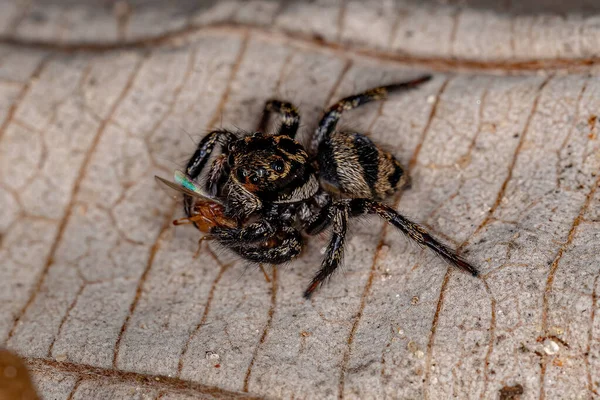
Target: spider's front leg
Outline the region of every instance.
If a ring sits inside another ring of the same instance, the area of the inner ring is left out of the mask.
[[[199,176],[203,169],[206,165],[213,151],[217,145],[220,145],[224,154],[228,154],[228,146],[232,143],[238,140],[237,136],[231,132],[226,130],[215,130],[207,134],[199,143],[196,150],[188,162],[186,169],[186,173],[190,178],[195,179]]]
[[[229,245],[238,243],[241,244],[246,244],[269,239],[276,233],[276,227],[266,219],[263,219],[240,228],[234,228],[222,226],[213,227],[210,231],[210,236],[225,244]]]
[[[217,185],[224,180],[226,157],[228,153],[228,146],[238,140],[237,136],[231,132],[224,130],[215,130],[207,134],[199,143],[194,153],[188,162],[186,168],[186,175],[193,180],[199,177],[210,158],[214,150],[217,145],[221,147],[223,154],[214,160],[209,175],[206,186],[207,191],[214,196],[218,193],[218,189]],[[193,207],[194,201],[190,195],[184,195],[184,207],[187,217],[193,217]]]
[[[276,134],[277,135],[285,135],[294,138],[298,130],[300,122],[300,117],[297,108],[292,104],[288,102],[284,102],[277,100],[268,100],[265,105],[262,117],[259,126],[259,131],[264,132],[267,126],[271,113],[275,113],[281,115],[281,122]]]
[[[302,249],[303,242],[300,232],[293,228],[284,225],[280,230],[275,233],[272,237],[264,241],[255,243],[251,245],[239,243],[232,243],[227,246],[245,259],[252,262],[270,264],[281,264],[290,261],[298,256]]]

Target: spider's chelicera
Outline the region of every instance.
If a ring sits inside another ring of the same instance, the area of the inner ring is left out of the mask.
[[[343,99],[326,110],[307,149],[295,140],[300,120],[297,109],[290,103],[274,100],[267,101],[258,132],[250,133],[216,130],[209,133],[201,140],[184,173],[176,172],[177,187],[184,192],[184,207],[187,217],[174,223],[192,223],[207,235],[201,239],[214,239],[246,260],[258,263],[283,264],[293,259],[301,253],[304,235],[316,235],[331,226],[332,232],[321,267],[303,294],[307,298],[341,265],[349,218],[375,214],[387,221],[420,245],[428,247],[450,263],[477,276],[476,269],[428,233],[424,228],[408,219],[381,201],[403,187],[408,180],[404,170],[398,160],[361,133],[335,130],[337,123],[343,112],[353,109],[369,102],[386,98],[388,94],[410,90],[430,80],[430,75],[418,79],[372,89]],[[272,112],[280,115],[280,125],[274,134],[263,133]],[[205,170],[211,158],[210,169]]]

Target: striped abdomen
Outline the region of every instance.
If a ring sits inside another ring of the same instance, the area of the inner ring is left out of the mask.
[[[355,198],[359,197],[381,199],[393,193],[400,188],[407,182],[407,178],[402,167],[396,158],[388,152],[381,150],[367,137],[359,133],[335,132],[319,144],[318,157],[320,177],[324,184],[346,196]]]

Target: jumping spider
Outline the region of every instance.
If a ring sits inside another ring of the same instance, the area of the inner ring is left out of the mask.
[[[335,130],[342,113],[372,101],[385,99],[388,94],[402,92],[413,89],[430,80],[432,76],[423,76],[413,80],[368,90],[362,93],[344,98],[326,110],[307,150],[294,138],[299,128],[300,117],[295,105],[277,100],[267,100],[258,132],[250,133],[216,130],[209,133],[201,140],[183,173],[178,171],[175,178],[177,185],[166,183],[184,191],[184,207],[187,217],[174,223],[192,223],[207,235],[201,239],[213,239],[250,262],[277,264],[288,262],[299,255],[303,246],[303,234],[315,235],[332,225],[332,236],[320,269],[303,294],[308,299],[318,286],[328,279],[341,263],[349,218],[375,213],[420,245],[428,247],[450,263],[477,276],[475,268],[433,237],[423,228],[380,201],[402,188],[408,179],[401,165],[393,155],[381,149],[367,137],[360,133]],[[279,114],[281,122],[275,134],[263,133],[272,113]],[[213,159],[209,171],[204,170],[216,148],[221,152]],[[203,187],[197,183],[204,171]]]

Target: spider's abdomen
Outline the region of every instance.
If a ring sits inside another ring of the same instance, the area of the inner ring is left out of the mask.
[[[400,188],[408,181],[400,162],[391,154],[381,149],[367,137],[359,133],[343,132],[334,132],[319,145],[317,160],[319,165],[320,178],[325,185],[342,194],[349,197],[363,197],[381,199],[393,193]]]

